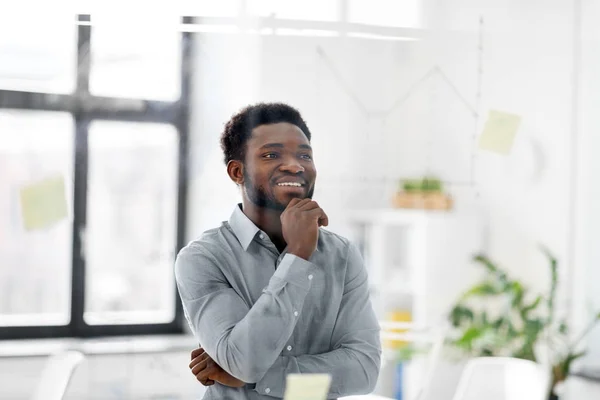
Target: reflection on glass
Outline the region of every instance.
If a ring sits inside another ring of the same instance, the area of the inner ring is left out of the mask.
[[[72,242],[72,224],[68,217],[50,225],[27,231],[24,227],[20,199],[21,189],[54,176],[62,176],[65,182],[67,203],[72,204],[73,158],[74,129],[71,116],[63,113],[16,111],[0,111],[0,326],[67,325],[70,319],[70,302]]]
[[[19,11],[13,7],[3,7],[0,16],[0,88],[4,89],[50,93],[70,93],[75,89],[77,40],[75,19],[72,14],[53,12],[46,13],[38,11],[32,14],[31,10]]]
[[[154,18],[145,14],[143,17],[127,15],[111,16],[100,14],[94,16],[94,26],[92,40],[90,83],[90,90],[93,95],[127,98],[172,101],[178,99],[180,92],[180,70],[181,62],[180,51],[181,41],[178,29],[179,17],[159,15]]]
[[[86,294],[84,318],[88,324],[128,324],[169,322],[173,320],[175,295],[173,273],[174,252],[176,240],[177,202],[178,139],[175,128],[169,125],[113,122],[95,122],[90,127],[89,145],[88,206],[86,242]]]

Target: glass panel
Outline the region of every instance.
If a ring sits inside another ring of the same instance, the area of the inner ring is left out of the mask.
[[[74,131],[72,118],[68,114],[44,112],[12,111],[0,110],[0,326],[59,325],[67,325],[70,319],[70,299],[72,252],[72,225],[69,211],[72,207],[73,155]]]
[[[420,11],[419,0],[349,0],[349,22],[382,26],[401,27],[420,27]]]
[[[290,0],[248,0],[247,5],[247,11],[249,15],[264,16],[269,16],[273,15],[278,18],[287,19],[309,20],[320,21],[335,21],[339,19],[339,2],[336,0],[306,0],[302,1]]]
[[[179,17],[175,15],[143,15],[143,17],[127,14],[117,16],[101,13],[93,15],[92,55],[90,77],[90,90],[92,94],[113,97],[172,101],[178,99],[180,92],[180,71],[181,67],[180,46]]]
[[[14,4],[9,7],[2,7],[0,14],[0,68],[0,88],[4,89],[53,93],[70,93],[75,89],[77,42],[77,28],[74,15],[57,11],[51,7],[43,12],[36,8],[36,12],[18,7]]]
[[[170,322],[174,319],[175,290],[173,274],[174,252],[176,244],[177,205],[178,137],[175,128],[169,125],[97,121],[90,126],[89,147],[88,204],[86,244],[86,307],[84,318],[88,324],[133,324]]]
[[[221,0],[217,1],[211,0],[181,0],[182,7],[182,11],[181,15],[186,16],[196,16],[219,17],[234,17],[238,16],[241,6],[240,0]]]

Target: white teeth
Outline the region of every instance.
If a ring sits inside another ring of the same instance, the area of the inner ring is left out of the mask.
[[[295,182],[282,182],[284,183],[279,183],[278,186],[289,186],[299,187],[303,186],[299,183]]]

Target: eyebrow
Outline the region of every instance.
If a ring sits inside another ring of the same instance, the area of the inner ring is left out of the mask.
[[[277,148],[282,148],[286,147],[282,144],[280,143],[268,143],[260,147],[260,149]],[[305,144],[301,144],[300,146],[299,144],[299,148],[310,150],[312,151],[312,147],[309,145]]]

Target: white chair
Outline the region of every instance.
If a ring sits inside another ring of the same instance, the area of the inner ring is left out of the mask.
[[[64,351],[52,355],[48,358],[42,371],[41,379],[31,400],[62,400],[66,391],[72,376],[77,366],[84,360],[84,356],[81,352],[75,351]]]
[[[483,357],[473,359],[468,362],[462,374],[456,392],[452,400],[547,400],[550,387],[550,370],[540,364],[526,360],[504,357]]]

